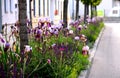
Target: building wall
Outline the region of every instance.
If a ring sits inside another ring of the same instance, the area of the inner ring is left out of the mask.
[[[102,1],[98,7],[96,8],[99,10],[104,10],[104,15],[107,16],[109,15],[109,13],[113,6],[113,1],[112,0],[106,1],[108,0],[102,0]]]
[[[2,24],[8,23],[6,24],[11,24],[15,23],[18,19],[18,7],[15,7],[15,4],[17,4],[17,0],[1,0],[2,2]],[[10,1],[11,1],[11,2],[10,3]]]
[[[50,15],[50,0],[33,0],[31,3],[31,7],[32,11],[31,9],[32,18],[33,26],[36,26],[40,17],[49,17]]]
[[[63,3],[62,0],[34,0],[31,2],[32,12],[31,10],[32,14],[32,18],[33,26],[36,26],[38,22],[39,18],[47,17],[51,19],[51,21],[60,20],[60,18],[61,18],[63,14],[62,13],[63,8],[62,7]],[[58,14],[56,15],[55,16],[55,12],[57,9]]]

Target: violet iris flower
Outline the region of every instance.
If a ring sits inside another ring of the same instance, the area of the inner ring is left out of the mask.
[[[75,40],[79,40],[80,39],[79,36],[74,37]]]

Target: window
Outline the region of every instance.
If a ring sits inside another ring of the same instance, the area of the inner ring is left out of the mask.
[[[117,14],[119,12],[117,10],[113,10],[113,14]]]
[[[13,4],[12,0],[10,0],[10,12],[13,13]]]
[[[47,0],[47,14],[49,17],[49,1],[51,0]]]
[[[5,13],[8,13],[9,9],[8,1],[9,2],[8,0],[4,0],[4,9]]]
[[[41,1],[42,0],[39,0],[39,17],[41,14],[41,7],[40,9],[41,3],[40,5]]]

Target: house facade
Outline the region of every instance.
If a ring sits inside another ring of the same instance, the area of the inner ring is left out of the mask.
[[[62,18],[63,20],[63,1],[65,0],[33,0],[31,1],[31,6],[30,4],[29,0],[27,0],[27,16],[29,20],[30,18],[30,12],[32,17],[33,26],[37,25],[39,18],[44,17],[49,17],[51,21],[57,22],[58,23]],[[1,27],[0,30],[2,27],[2,25],[6,24],[9,25],[13,25],[17,20],[18,22],[18,11],[19,13],[18,9],[19,5],[18,7],[18,0],[1,0],[0,3],[0,11],[1,9],[0,18],[0,27]],[[71,6],[74,1],[75,0],[69,0],[68,7],[68,19],[70,19],[74,16],[73,15],[74,6]],[[30,9],[30,5],[31,7],[31,11]]]
[[[17,20],[18,22],[18,11],[19,13],[18,8],[18,0],[0,0],[0,32],[2,28],[2,25],[8,24],[6,25],[9,26],[14,25]],[[30,15],[28,14],[30,14],[29,7],[29,0],[27,0],[27,13],[28,19]]]
[[[1,0],[1,4],[2,10],[1,8],[2,12],[1,10],[2,15],[1,20],[2,18],[2,26],[4,24],[8,24],[9,25],[15,23],[18,18],[17,14],[18,16],[18,9],[17,0]]]
[[[62,19],[63,14],[62,9],[63,11],[63,0],[32,0],[31,5],[31,10],[32,8],[31,13],[32,17],[33,27],[35,24],[36,26],[39,19],[40,18],[45,17],[50,18],[51,21],[56,21]]]
[[[0,0],[0,32],[2,28],[2,25],[7,24],[7,25],[11,25],[16,22],[17,18],[17,11],[18,13],[16,6],[15,8],[15,4],[17,4],[16,0]]]

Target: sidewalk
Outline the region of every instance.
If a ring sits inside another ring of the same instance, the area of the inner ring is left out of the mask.
[[[102,37],[101,38],[99,45],[98,43],[98,48],[97,48],[95,56],[93,62],[92,66],[89,73],[89,77],[87,78],[120,78],[120,73],[119,75],[120,69],[120,63],[119,59],[120,55],[120,33],[119,35],[120,31],[120,23],[110,23],[112,24],[107,23]]]
[[[90,55],[89,59],[90,63],[92,63],[97,49],[99,43],[105,28],[105,26],[101,31],[97,39],[94,44],[92,49],[90,49]],[[82,71],[79,77],[77,78],[88,78],[89,70],[90,72],[91,65],[87,67],[89,68],[87,69]]]
[[[101,37],[97,37],[100,38],[97,44],[97,46],[93,46],[97,48],[94,50],[93,48],[92,52],[95,52],[92,54],[94,54],[92,59],[91,62],[92,65],[88,68],[89,69],[85,71],[87,72],[78,78],[120,78],[120,73],[119,75],[120,69],[120,63],[119,59],[120,53],[120,49],[119,51],[120,47],[119,45],[120,43],[120,34],[119,36],[120,30],[120,23],[105,23],[105,25],[106,25]]]

